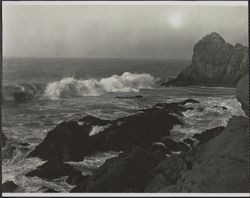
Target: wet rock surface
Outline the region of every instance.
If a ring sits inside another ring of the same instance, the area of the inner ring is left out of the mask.
[[[89,175],[85,176],[84,177],[80,171],[76,171],[74,172],[70,175],[67,177],[66,182],[71,185],[76,185],[80,183],[82,183],[87,180],[90,176]]]
[[[249,126],[248,119],[244,117],[235,117],[230,120],[227,127],[222,126],[209,129],[199,134],[195,134],[192,138],[185,139],[181,142],[174,141],[171,137],[169,132],[175,124],[182,124],[179,118],[182,116],[182,112],[186,111],[190,107],[184,106],[188,103],[199,103],[193,99],[189,99],[181,102],[165,103],[160,103],[149,109],[142,109],[138,113],[111,121],[107,120],[103,120],[91,116],[87,116],[77,121],[65,122],[59,125],[47,135],[44,141],[34,150],[32,155],[50,160],[27,175],[28,176],[37,176],[42,178],[51,179],[63,176],[68,176],[66,182],[71,185],[76,185],[70,192],[246,192],[248,184],[247,176],[249,161],[247,156],[248,150],[248,134]],[[63,161],[73,160],[77,161],[82,159],[88,154],[100,151],[111,151],[123,151],[119,156],[106,160],[102,166],[95,170],[92,175],[84,176]],[[93,126],[104,126],[103,131],[93,136],[88,136]],[[78,152],[77,157],[73,152]]]
[[[180,156],[171,156],[162,161],[158,166],[151,170],[147,180],[151,182],[149,182],[144,190],[144,192],[157,192],[162,188],[168,186],[170,186],[176,184],[182,173],[183,173],[189,169],[189,165],[185,160],[185,159]]]
[[[203,132],[199,134],[196,134],[192,137],[198,140],[199,142],[199,144],[205,143],[217,136],[222,133],[222,131],[226,128],[221,126],[220,127],[216,127],[211,129],[206,130]]]
[[[180,152],[184,151],[188,151],[189,149],[189,148],[185,143],[181,142],[177,142],[168,137],[163,137],[165,138],[162,138],[160,142],[162,142],[166,147],[168,149],[175,152],[182,151]]]
[[[49,188],[44,191],[46,193],[57,193],[59,191],[57,191],[52,188]]]
[[[185,154],[185,158],[189,163],[191,165],[189,169],[180,176],[176,184],[162,185],[164,179],[160,181],[161,187],[160,191],[157,187],[158,192],[186,192],[219,193],[231,192],[234,193],[245,193],[249,192],[249,118],[241,116],[235,116],[230,119],[226,127],[215,127],[217,128],[207,130],[200,134],[196,134],[192,137],[199,140],[199,144],[195,146],[189,154]],[[248,79],[244,78],[237,84],[236,97],[242,105],[243,110],[249,115],[248,112],[249,104],[247,99],[248,97],[248,90],[249,88],[247,83]],[[156,186],[151,184],[149,190],[155,190]],[[158,178],[158,186],[160,180]]]
[[[182,125],[182,122],[175,116],[170,113],[180,114],[186,109],[184,106],[176,103],[176,104],[165,105],[168,106],[163,108],[154,107],[147,109],[143,109],[137,113],[129,116],[117,119],[112,121],[99,119],[92,116],[87,116],[77,121],[64,122],[55,127],[53,130],[48,133],[43,142],[36,147],[29,155],[29,157],[39,157],[45,160],[58,159],[65,161],[79,161],[83,160],[85,156],[98,151],[107,151],[111,150],[116,151],[125,151],[134,146],[139,146],[149,148],[152,144],[154,142],[165,136],[170,135],[170,130],[177,124]],[[91,136],[89,135],[94,126],[103,127],[103,130],[98,134]]]
[[[26,174],[27,177],[33,177],[35,176],[46,179],[52,179],[74,174],[76,172],[71,165],[64,163],[58,160],[51,160],[38,167],[34,170]]]
[[[249,145],[249,119],[242,117],[234,117],[229,121],[228,125],[220,135],[201,146],[196,153],[192,168],[181,176],[176,185],[169,187],[165,187],[160,190],[160,192],[207,192],[211,193],[218,192],[249,192],[249,180],[248,176],[249,172],[249,155],[248,151]]]
[[[86,180],[71,191],[73,192],[142,192],[146,184],[145,176],[149,170],[156,166],[157,163],[153,156],[151,152],[143,148],[137,147],[132,150],[132,151],[121,154],[115,158],[109,159],[99,168],[94,172],[92,176],[90,176],[86,183]]]

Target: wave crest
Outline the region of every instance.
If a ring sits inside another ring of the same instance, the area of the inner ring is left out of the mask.
[[[86,96],[97,96],[109,92],[139,92],[140,89],[144,89],[153,88],[160,79],[154,77],[148,74],[144,73],[140,74],[126,72],[121,75],[113,75],[107,78],[103,78],[99,80],[95,79],[81,80],[76,79],[72,77],[63,78],[62,80],[49,83],[45,90],[45,95],[50,99],[69,98],[73,97]]]

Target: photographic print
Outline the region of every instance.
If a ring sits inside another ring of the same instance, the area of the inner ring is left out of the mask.
[[[249,91],[248,2],[244,1],[132,1],[15,1],[2,1],[2,129],[1,133],[2,151],[2,191],[5,196],[18,194],[33,195],[39,194],[50,195],[66,194],[83,196],[90,193],[140,193],[140,195],[170,195],[174,193],[238,193],[249,197]]]

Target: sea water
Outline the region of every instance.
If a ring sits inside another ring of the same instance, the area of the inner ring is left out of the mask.
[[[176,125],[171,131],[172,138],[178,141],[213,127],[226,125],[230,117],[234,115],[244,115],[235,97],[235,88],[213,87],[162,87],[159,83],[175,77],[191,62],[189,61],[164,60],[92,59],[68,58],[6,58],[3,65],[3,106],[2,129],[8,140],[15,148],[8,158],[2,160],[2,175],[3,181],[12,180],[21,187],[19,191],[28,192],[42,192],[49,188],[62,192],[69,192],[74,186],[68,185],[65,181],[66,177],[50,180],[46,180],[36,177],[28,178],[24,175],[45,162],[37,158],[26,158],[27,154],[46,137],[47,132],[63,121],[80,119],[86,115],[91,115],[105,119],[114,119],[132,114],[143,108],[153,107],[156,103],[178,101],[190,98],[198,100],[200,104],[187,104],[195,109],[185,111],[183,121],[185,122],[184,126]],[[119,154],[111,151],[88,156],[81,162],[68,162],[85,175],[89,174],[104,163],[106,159],[117,156]],[[25,102],[15,102],[14,93],[25,92],[29,100]],[[29,143],[28,150],[21,146],[17,143]],[[143,98],[132,98],[140,94]]]

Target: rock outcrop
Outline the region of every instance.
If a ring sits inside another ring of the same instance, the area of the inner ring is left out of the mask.
[[[203,132],[199,134],[194,134],[193,137],[194,138],[198,140],[199,142],[199,144],[203,144],[214,138],[220,134],[222,133],[222,131],[226,128],[222,126],[221,126],[219,127],[218,127],[206,130]]]
[[[183,174],[176,185],[169,186],[161,189],[160,192],[207,192],[211,193],[234,192],[249,192],[249,154],[248,150],[249,146],[249,120],[244,117],[235,117],[230,120],[228,125],[224,131],[217,137],[208,142],[197,151],[194,162],[191,169]]]
[[[43,178],[52,179],[64,176],[68,176],[66,182],[71,185],[76,185],[71,192],[203,192],[248,192],[249,182],[249,119],[242,116],[233,117],[230,119],[227,127],[216,127],[205,131],[181,142],[177,142],[171,139],[169,131],[175,124],[181,124],[180,120],[183,112],[190,108],[184,105],[190,103],[198,103],[198,101],[189,99],[181,102],[167,103],[160,103],[149,109],[144,109],[133,115],[113,120],[103,120],[90,116],[85,117],[77,121],[66,122],[62,123],[49,133],[45,139],[30,155],[50,160],[25,176],[37,176]],[[104,164],[94,171],[92,175],[85,176],[62,161],[77,160],[83,159],[86,154],[90,154],[97,151],[106,151],[108,150],[123,151],[119,156],[106,160]],[[244,108],[248,109],[249,105],[245,99],[245,95],[239,90],[237,90],[239,100]],[[97,126],[104,127],[102,131],[95,135],[89,135],[93,129],[93,126]],[[239,82],[238,89],[245,89],[244,80]],[[178,151],[179,154],[174,153]]]
[[[196,134],[193,138],[199,139],[200,143],[193,149],[189,162],[191,168],[187,170],[181,168],[179,172],[178,182],[166,183],[167,177],[156,175],[154,179],[146,189],[147,191],[170,192],[180,192],[225,193],[233,192],[238,193],[249,192],[250,183],[249,182],[249,118],[241,116],[235,116],[230,119],[228,124],[225,128],[219,127],[206,131],[201,134]],[[248,76],[239,81],[236,92],[237,97],[247,115],[249,115],[248,90],[249,90],[248,83]],[[161,186],[161,189],[155,185]]]
[[[241,103],[241,106],[244,111],[249,118],[249,75],[247,75],[238,82],[236,90],[236,96],[237,100]]]
[[[26,174],[26,176],[31,177],[37,176],[38,177],[48,179],[52,179],[60,177],[74,174],[76,172],[71,165],[64,163],[58,160],[51,160],[38,167],[34,170]]]
[[[181,114],[181,112],[186,110],[182,103],[175,103],[167,105],[157,106],[147,109],[143,109],[137,113],[129,116],[110,121],[108,120],[103,120],[91,116],[87,116],[77,121],[64,122],[55,127],[52,131],[49,132],[43,142],[36,147],[29,155],[29,157],[39,157],[45,160],[58,159],[65,161],[79,161],[83,160],[85,156],[99,151],[125,151],[130,149],[135,146],[140,146],[148,149],[154,141],[159,141],[162,137],[170,135],[170,130],[177,124],[182,125],[182,123],[177,116],[174,116],[173,113],[177,114]],[[94,131],[99,131],[99,133],[90,135]]]
[[[156,166],[157,162],[151,152],[143,148],[135,147],[132,151],[126,152],[121,154],[115,158],[109,159],[99,168],[94,172],[92,176],[90,176],[88,180],[81,183],[75,188],[71,192],[142,192],[145,187],[146,183],[145,176],[150,170]]]
[[[244,76],[248,73],[249,62],[248,51],[248,47],[240,44],[237,44],[234,46],[226,42],[218,33],[212,32],[204,37],[194,46],[192,60],[191,65],[185,68],[175,79],[163,84],[163,85],[186,86],[192,85],[205,86],[218,86],[235,87],[238,81]]]

